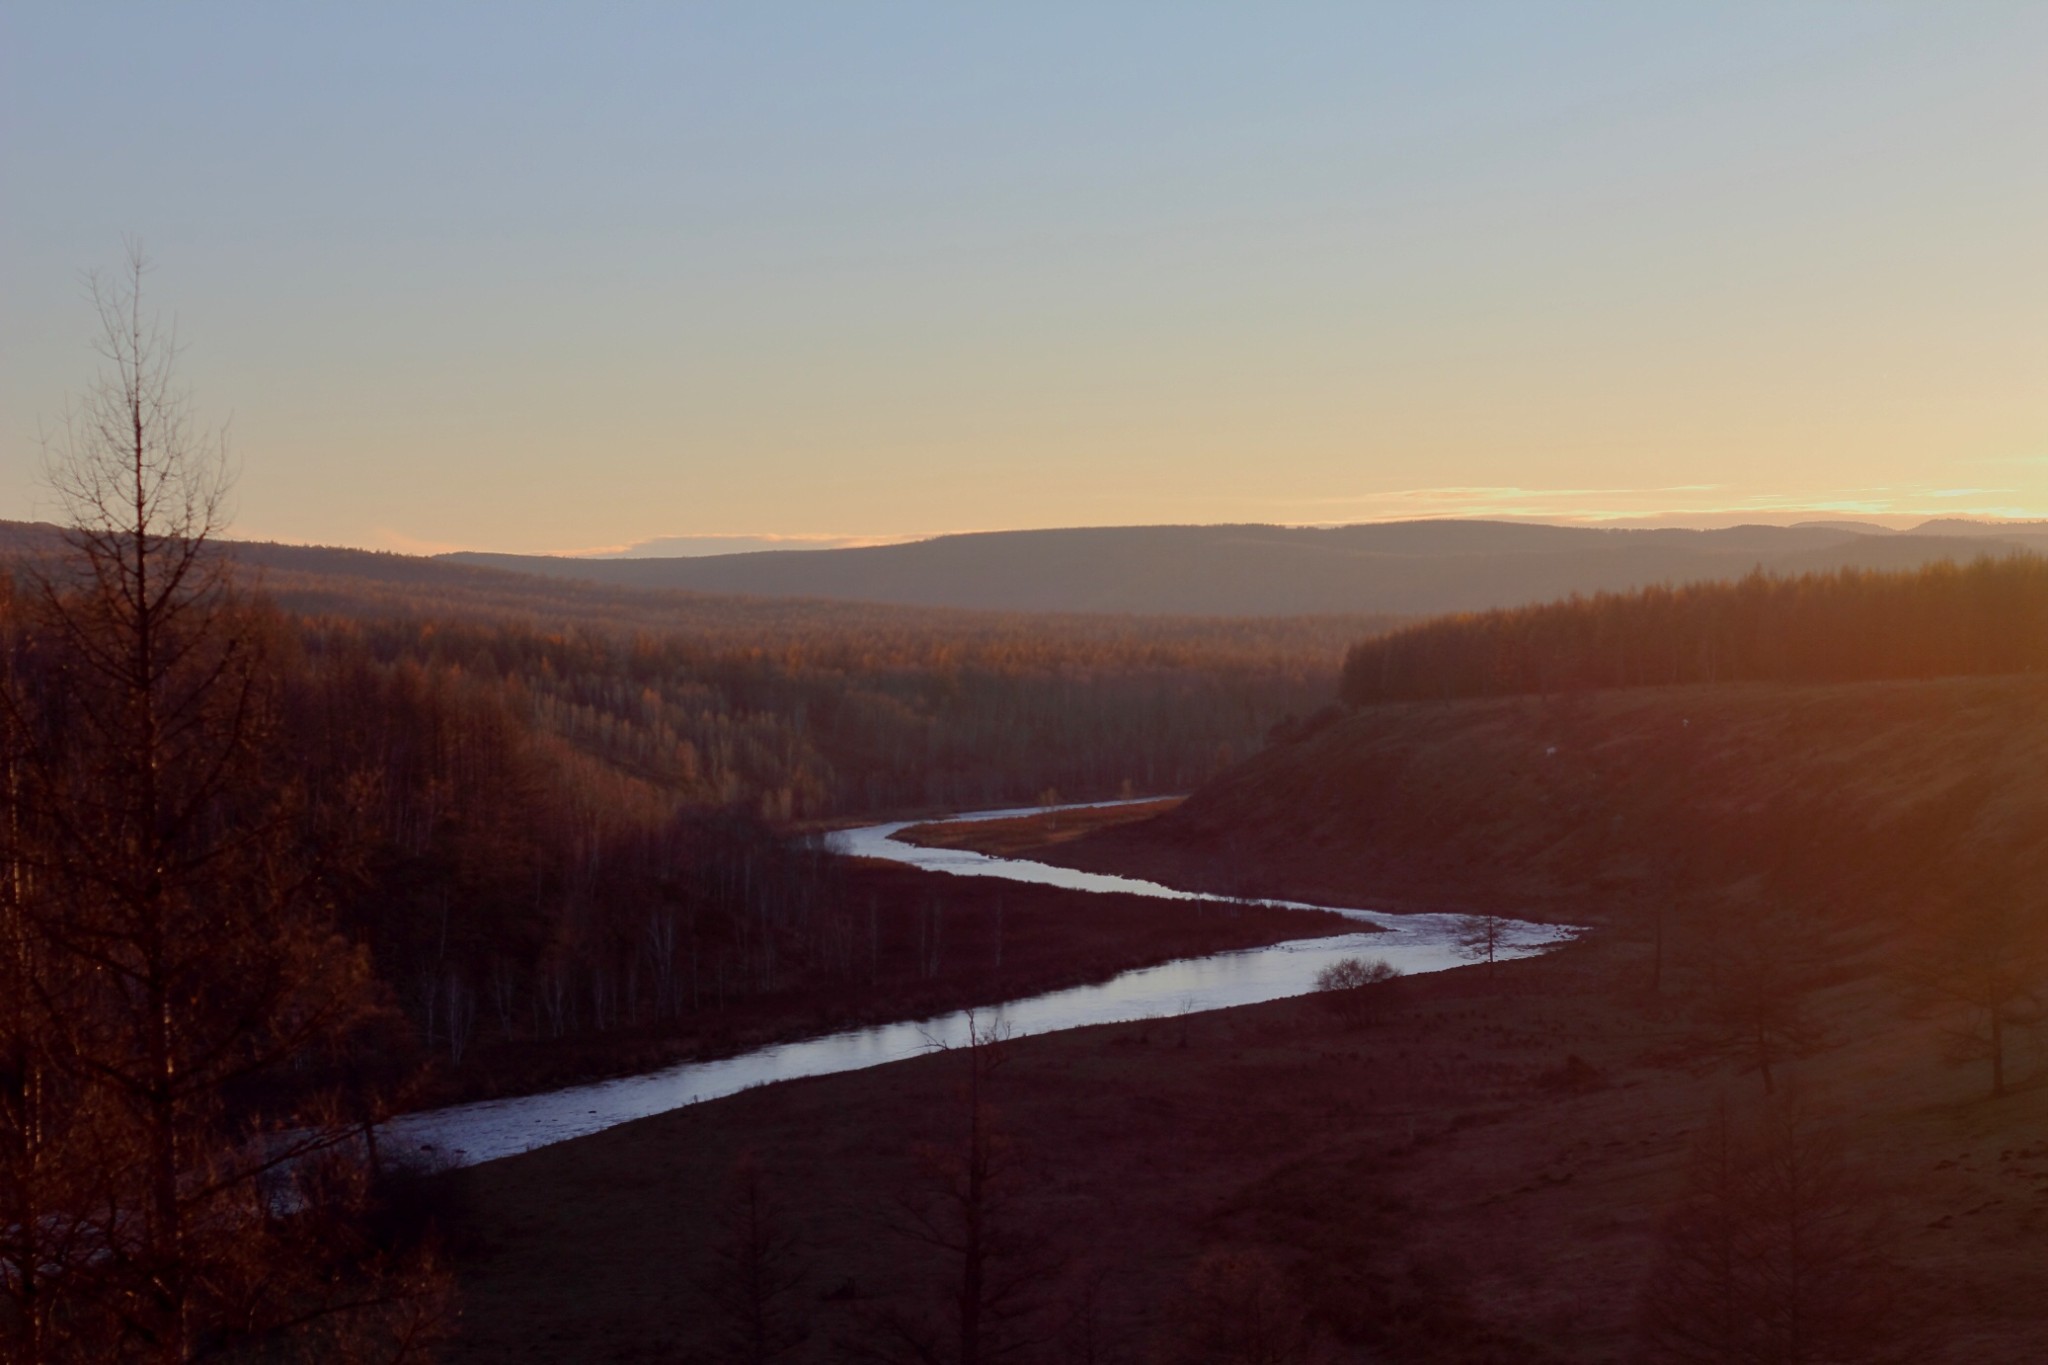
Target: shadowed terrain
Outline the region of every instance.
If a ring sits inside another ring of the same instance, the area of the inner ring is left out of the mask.
[[[1593,935],[1546,958],[1389,983],[1366,1017],[1335,1014],[1318,998],[1020,1040],[991,1092],[1000,1129],[1030,1163],[1015,1217],[1063,1254],[1038,1297],[1048,1351],[1081,1321],[1119,1353],[1185,1358],[1187,1305],[1219,1264],[1265,1266],[1277,1310],[1322,1351],[1392,1361],[1635,1361],[1689,1170],[1722,1105],[1741,1117],[1769,1112],[1762,1076],[1726,1043],[1726,972],[1755,906],[1779,911],[1782,987],[1800,1018],[1773,1070],[1774,1103],[1817,1117],[1845,1150],[1856,1218],[1887,1266],[1882,1336],[1855,1359],[2021,1362],[2032,1358],[2048,1274],[2037,1252],[2048,1223],[2048,1068],[2031,1028],[2008,1039],[2006,1095],[1989,1096],[1984,1058],[1955,1050],[1968,1011],[1930,1006],[1908,980],[1986,895],[2040,896],[2048,685],[2025,677],[1795,687],[1676,688],[1372,707],[1270,750],[1152,819],[1046,829],[1040,816],[993,827],[982,841],[1010,853],[1218,889],[1417,909],[1496,909],[1593,923]],[[747,1151],[781,1183],[808,1268],[788,1307],[812,1332],[788,1359],[829,1359],[868,1340],[888,1305],[928,1303],[945,1263],[889,1233],[896,1194],[917,1189],[919,1149],[951,1132],[965,1061],[940,1057],[737,1097],[463,1174],[461,1276],[471,1309],[463,1359],[709,1359],[718,1324],[689,1280],[709,1254],[731,1164]]]

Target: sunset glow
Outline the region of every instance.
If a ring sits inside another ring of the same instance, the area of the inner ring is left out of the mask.
[[[161,263],[152,290],[193,341],[184,368],[246,460],[237,527],[248,536],[393,548],[585,552],[672,537],[810,536],[845,541],[1032,526],[1251,521],[1316,524],[1420,516],[1794,520],[1806,515],[2048,515],[2048,182],[2047,10],[2026,4],[1414,5],[1251,11],[1035,6],[1007,10],[615,6],[594,15],[516,7],[21,6],[0,14],[0,167],[9,207],[0,231],[0,511],[38,517],[34,448],[88,357],[77,280],[137,233]]]

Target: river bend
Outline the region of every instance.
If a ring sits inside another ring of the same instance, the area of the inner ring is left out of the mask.
[[[477,1102],[401,1116],[385,1126],[385,1142],[395,1151],[431,1150],[443,1161],[465,1165],[508,1156],[764,1084],[883,1065],[966,1040],[968,1013],[963,1011],[934,1018],[874,1026],[761,1048],[725,1059],[690,1063],[528,1096]],[[1063,989],[975,1011],[985,1025],[993,1020],[1018,1035],[1251,1004],[1308,993],[1322,969],[1347,957],[1382,958],[1412,975],[1466,964],[1458,949],[1456,916],[1383,912],[1266,899],[1257,903],[1288,908],[1329,910],[1371,927],[1358,933],[1302,939],[1127,971],[1103,983]],[[1151,882],[956,849],[918,847],[892,837],[915,822],[894,822],[825,834],[826,848],[845,855],[883,859],[945,874],[995,877],[1098,893],[1115,892],[1175,899],[1243,903],[1241,898],[1180,890]],[[1555,945],[1577,932],[1569,927],[1515,921],[1507,932],[1504,957],[1525,956]],[[962,822],[1038,813],[1032,809],[976,812],[950,818]]]

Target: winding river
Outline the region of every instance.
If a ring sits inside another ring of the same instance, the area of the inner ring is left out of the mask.
[[[497,1159],[764,1084],[883,1065],[965,1040],[969,1024],[965,1011],[929,1019],[876,1026],[766,1047],[748,1053],[523,1097],[484,1101],[402,1116],[385,1127],[385,1141],[396,1150],[430,1150],[449,1163],[468,1164]],[[1260,904],[1303,909],[1327,909],[1370,926],[1358,933],[1302,939],[1127,971],[1105,982],[1050,992],[975,1012],[984,1025],[995,1021],[1018,1035],[1250,1004],[1308,993],[1322,969],[1347,957],[1381,958],[1413,975],[1462,965],[1454,915],[1388,913],[1267,899]],[[1117,892],[1174,899],[1229,902],[1239,898],[1180,890],[1146,881],[955,849],[917,847],[892,837],[915,822],[895,822],[839,831],[824,836],[826,848],[844,855],[883,859],[952,875],[991,876],[1088,892]],[[1503,956],[1526,956],[1570,938],[1571,928],[1516,921],[1510,924]],[[948,823],[1002,818],[1039,812],[1036,807],[955,815]]]

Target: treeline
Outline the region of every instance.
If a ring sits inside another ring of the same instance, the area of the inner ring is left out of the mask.
[[[1010,634],[960,642],[922,634],[894,640],[846,631],[773,647],[709,644],[695,635],[579,629],[548,631],[521,623],[326,617],[300,623],[306,653],[320,668],[408,676],[493,699],[518,721],[693,808],[748,806],[776,822],[896,809],[1029,801],[1049,788],[1077,797],[1186,788],[1250,751],[1270,724],[1327,696],[1336,655],[1209,647],[1182,641],[1037,638],[1021,623]]]
[[[735,634],[544,628],[521,621],[334,614],[308,618],[247,598],[237,628],[260,674],[299,801],[341,825],[320,837],[350,855],[327,875],[338,929],[368,950],[375,974],[426,1053],[459,1070],[479,1045],[589,1041],[627,1029],[655,1035],[789,989],[867,990],[876,910],[845,889],[832,862],[790,838],[796,820],[900,808],[1027,802],[1051,788],[1076,798],[1192,786],[1250,749],[1275,718],[1328,694],[1331,656],[1309,652],[1286,624],[1221,622],[1208,640],[1183,623],[1104,621],[1034,633],[1029,618],[976,618],[962,640],[915,619],[875,633],[831,629],[808,611],[772,647],[743,645]],[[62,694],[60,655],[38,648],[35,593],[0,579],[0,621],[21,687]]]
[[[1357,643],[1347,652],[1339,695],[1351,707],[1383,702],[1664,685],[1753,681],[1815,683],[2011,673],[2048,668],[2048,561],[2027,554],[1890,573],[1852,570],[1780,578],[1757,572],[1735,582],[1652,588],[1515,609],[1442,617]]]

